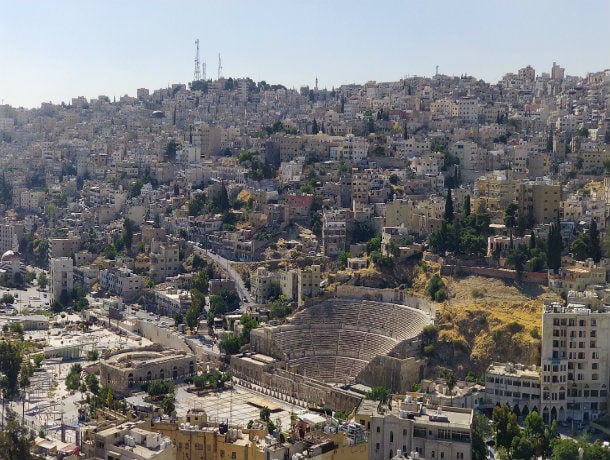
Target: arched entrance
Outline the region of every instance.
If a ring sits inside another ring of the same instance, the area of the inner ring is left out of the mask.
[[[544,407],[544,408],[542,412],[543,421],[548,424],[550,423],[549,416],[549,411],[548,407]]]
[[[160,372],[160,379],[163,380],[164,380],[165,376],[164,373],[164,369],[161,369]]]
[[[178,374],[177,366],[174,366],[173,369],[172,373],[172,377],[175,381],[176,378],[177,380]]]
[[[529,415],[529,410],[527,405],[525,405],[522,411],[522,415],[523,417],[527,417],[528,413]]]
[[[557,411],[556,407],[553,407],[550,413],[551,419],[551,421],[556,420],[557,420]]]

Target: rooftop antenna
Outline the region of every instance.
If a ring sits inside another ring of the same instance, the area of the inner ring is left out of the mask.
[[[194,74],[193,78],[195,82],[201,80],[200,60],[199,57],[199,39],[195,40],[196,49],[196,53],[194,63]]]
[[[204,81],[207,80],[206,69],[206,63],[204,60],[202,63],[202,78]]]
[[[318,88],[318,78],[316,75],[315,84],[315,89],[317,92]]]
[[[438,69],[440,68],[438,67],[440,66],[436,65],[436,71],[435,75],[438,76],[439,74]]]
[[[219,81],[222,77],[222,65],[221,56],[219,52],[218,55],[218,79]]]

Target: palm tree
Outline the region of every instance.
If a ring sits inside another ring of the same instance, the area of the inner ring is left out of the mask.
[[[447,386],[450,393],[450,401],[451,408],[453,405],[453,391],[457,383],[457,379],[453,371],[448,371],[447,373],[446,371],[444,378]]]

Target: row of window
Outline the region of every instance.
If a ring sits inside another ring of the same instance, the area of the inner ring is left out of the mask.
[[[578,342],[570,341],[569,344],[569,348],[572,349],[577,348],[576,346],[577,344],[579,349],[585,348],[586,343],[587,342],[583,341]],[[562,340],[553,340],[552,345],[553,348],[565,348],[566,346],[566,341]],[[596,342],[595,340],[591,340],[589,346],[591,348],[596,348]]]
[[[583,319],[578,320],[578,321],[574,318],[553,318],[553,326],[574,326],[578,325],[580,327],[586,327],[587,320]],[[590,319],[590,326],[595,327],[596,325],[596,319]]]
[[[586,338],[586,330],[580,330],[578,331],[578,335],[576,335],[576,331],[572,330],[569,335],[570,338]],[[566,329],[554,329],[553,332],[553,336],[556,337],[566,337],[567,333]],[[596,336],[596,330],[591,330],[589,334],[591,338],[595,338]]]

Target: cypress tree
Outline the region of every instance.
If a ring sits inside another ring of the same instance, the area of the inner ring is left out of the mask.
[[[590,256],[594,261],[595,263],[599,263],[602,253],[599,235],[599,230],[597,229],[597,225],[596,221],[592,219],[589,230],[590,252]]]
[[[451,188],[448,188],[445,205],[444,218],[444,220],[448,222],[452,222],[453,220],[453,216],[454,212]]]
[[[549,269],[558,270],[561,266],[561,253],[563,248],[563,244],[561,235],[559,218],[557,218],[555,222],[551,225],[547,242],[547,262]]]
[[[463,206],[463,212],[465,217],[468,217],[471,213],[471,206],[470,195],[467,195],[465,198]]]

